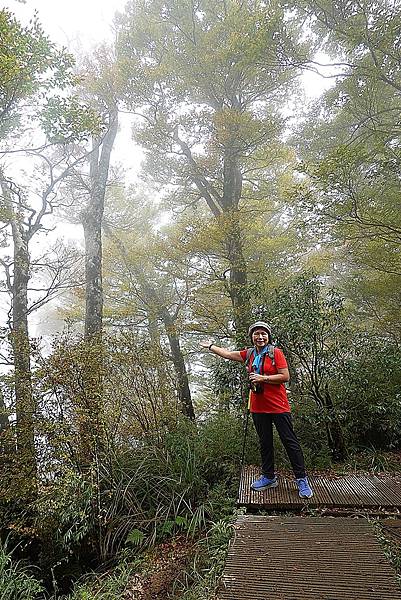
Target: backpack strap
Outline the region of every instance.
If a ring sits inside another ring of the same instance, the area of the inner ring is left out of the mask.
[[[248,369],[248,368],[252,353],[253,353],[254,349],[253,347],[249,348],[248,348],[246,352],[245,363],[246,368]]]
[[[275,347],[272,343],[268,345],[268,350],[267,354],[271,360],[273,366],[275,366]],[[254,349],[253,347],[249,348],[248,348],[246,352],[245,363],[246,368],[248,369],[248,368],[252,353],[253,353]],[[262,369],[260,370],[263,370],[263,365],[262,363]],[[264,358],[263,356],[263,360],[264,362]]]
[[[271,360],[273,366],[275,366],[275,347],[273,344],[269,344],[268,347],[268,351],[267,353],[269,357]]]

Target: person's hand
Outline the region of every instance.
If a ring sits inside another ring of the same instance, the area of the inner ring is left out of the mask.
[[[265,376],[262,375],[257,373],[250,373],[249,378],[252,383],[262,383],[266,382]]]
[[[203,340],[200,342],[200,346],[206,349],[209,349],[209,346],[214,343],[213,340]]]

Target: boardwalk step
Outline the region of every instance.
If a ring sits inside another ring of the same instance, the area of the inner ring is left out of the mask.
[[[307,503],[310,508],[357,508],[401,510],[401,477],[385,477],[348,475],[344,476],[320,477],[310,475],[309,479],[315,494]],[[252,481],[260,475],[260,468],[253,466],[247,466],[242,469],[237,505],[260,509],[275,510],[289,510],[302,509],[305,505],[305,500],[301,500],[298,495],[298,491],[294,479],[279,478],[279,487],[259,492],[253,491],[250,486]]]
[[[230,547],[220,587],[217,596],[221,600],[401,600],[401,590],[396,583],[395,572],[387,560],[375,536],[371,525],[364,519],[316,517],[278,517],[247,515],[239,517],[235,525],[235,534]]]

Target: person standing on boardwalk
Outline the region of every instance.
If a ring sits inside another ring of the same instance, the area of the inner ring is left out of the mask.
[[[290,460],[294,473],[301,498],[309,498],[313,496],[313,492],[309,484],[306,474],[303,453],[293,428],[290,405],[288,401],[286,389],[284,384],[289,381],[289,372],[287,362],[281,349],[272,346],[272,337],[269,325],[261,320],[251,325],[249,329],[249,334],[253,347],[237,351],[232,351],[219,347],[210,340],[201,342],[201,346],[214,354],[223,358],[246,364],[249,375],[250,389],[250,410],[256,431],[259,438],[262,462],[262,475],[250,485],[254,490],[259,491],[277,487],[278,481],[275,472],[274,462],[273,423],[276,428]]]

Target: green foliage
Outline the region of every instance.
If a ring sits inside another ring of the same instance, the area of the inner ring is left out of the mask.
[[[241,457],[244,435],[244,422],[245,416],[221,410],[206,422],[200,426],[200,442],[201,463],[204,475],[210,485],[225,482],[229,484],[233,481],[237,482],[237,478],[239,474]],[[249,421],[245,459],[247,463],[259,462],[259,450],[250,416]]]
[[[71,469],[62,474],[58,474],[54,480],[42,489],[39,497],[36,501],[34,507],[36,513],[37,531],[41,538],[46,544],[46,554],[48,559],[68,561],[68,557],[77,556],[84,541],[97,525],[97,521],[94,512],[94,502],[96,498],[96,488],[90,477],[79,474]]]
[[[335,289],[325,289],[322,283],[316,275],[306,273],[300,275],[287,285],[278,288],[269,308],[271,312],[276,334],[283,347],[297,357],[301,364],[311,363],[314,355],[319,362],[319,375],[323,375],[323,371],[330,369],[332,361],[336,359],[341,349],[341,340],[347,338],[346,321],[344,317],[344,301]]]
[[[166,520],[163,524],[161,528],[161,533],[167,537],[171,536],[173,532],[183,531],[187,531],[189,528],[189,522],[187,518],[179,515],[172,520]]]
[[[385,451],[378,450],[373,447],[351,453],[346,462],[341,466],[341,474],[348,474],[350,471],[354,472],[361,471],[365,472],[380,473],[399,474],[400,470],[400,461],[399,454]]]
[[[86,345],[83,339],[74,339],[66,335],[54,341],[54,354],[41,361],[41,367],[37,374],[37,383],[41,390],[43,402],[40,406],[42,413],[40,424],[43,435],[47,436],[48,441],[43,454],[51,462],[69,464],[78,469],[81,450],[86,436],[88,445],[111,450],[129,440],[139,443],[144,435],[158,443],[165,427],[169,427],[177,418],[177,400],[174,394],[174,380],[168,371],[166,354],[158,346],[146,344],[138,335],[127,332],[104,337],[104,348],[94,344]],[[102,402],[87,382],[87,369],[102,379]]]
[[[123,332],[108,338],[108,352],[106,359],[108,367],[104,374],[105,403],[108,419],[113,418],[109,425],[113,428],[117,426],[125,436],[132,436],[139,438],[144,435],[160,438],[164,428],[168,428],[174,424],[178,416],[178,402],[175,392],[176,381],[171,368],[167,351],[155,342],[149,343],[139,335],[129,332]]]
[[[0,137],[4,137],[18,120],[18,107],[20,103],[40,91],[41,95],[46,95],[47,91],[55,87],[63,87],[72,82],[71,68],[74,62],[72,56],[64,51],[58,51],[45,35],[36,14],[28,27],[22,27],[12,14],[3,8],[0,12],[0,62],[2,66],[0,77]]]
[[[215,360],[211,367],[212,388],[217,398],[219,406],[228,410],[233,409],[238,412],[243,402],[241,391],[241,387],[243,384],[243,367],[235,362],[229,361]]]
[[[84,582],[79,582],[75,584],[74,589],[71,594],[62,598],[66,600],[115,600],[122,597],[125,591],[131,575],[133,566],[122,561],[113,571],[101,574],[87,575]]]
[[[210,490],[207,497],[207,506],[208,516],[211,521],[215,522],[229,518],[233,515],[236,507],[236,499],[238,492],[238,483],[239,479],[237,471],[236,476],[230,484],[223,482],[216,483]]]
[[[229,542],[233,532],[233,517],[231,511],[230,516],[209,524],[191,550],[191,560],[183,570],[180,564],[180,571],[175,571],[172,575],[174,580],[173,589],[168,592],[168,598],[186,598],[196,600],[212,598],[211,594],[215,591],[224,565]],[[149,565],[152,561],[152,556],[159,555],[160,559],[156,561],[156,565],[162,564],[161,573],[155,573],[158,581],[162,578],[163,566],[168,563],[168,544],[163,544],[150,553],[143,554],[141,559],[132,564],[131,576],[131,587],[129,584],[125,591],[127,594],[131,592],[132,581],[134,586],[133,591],[145,588],[153,569]],[[88,599],[97,598],[103,600],[103,595],[96,596],[97,591],[100,587],[102,576],[98,580],[88,581],[87,587],[83,588],[94,595],[88,595]],[[179,536],[176,540],[172,539],[172,546],[174,549],[176,542],[178,550],[183,541],[183,536]],[[82,597],[73,595],[69,600],[78,600]],[[135,569],[136,565],[141,570],[138,574]],[[112,585],[115,580],[115,575],[113,571],[113,578]],[[105,599],[110,597],[106,595]]]
[[[350,442],[356,449],[371,448],[386,450],[397,449],[401,447],[401,396],[400,392],[401,378],[401,349],[389,339],[371,336],[364,334],[355,334],[354,338],[349,340],[349,350],[346,361],[339,369],[336,377],[330,386],[336,398],[336,402],[343,414],[343,419]]]
[[[388,338],[369,335],[353,325],[343,299],[334,289],[326,290],[317,277],[305,274],[278,289],[275,294],[271,294],[266,310],[260,303],[260,316],[273,324],[278,341],[288,358],[291,372],[290,400],[293,405],[300,438],[308,454],[320,464],[325,465],[327,458],[322,432],[327,432],[329,448],[333,449],[329,435],[337,435],[340,428],[343,440],[351,448],[360,449],[374,447],[390,450],[400,446],[400,402],[399,393],[401,377],[399,347]],[[259,283],[256,289],[263,296],[263,288]]]
[[[41,583],[29,572],[33,569],[25,565],[20,561],[13,560],[13,550],[7,549],[7,542],[4,543],[0,542],[0,598],[3,600],[35,600],[40,592],[45,591]]]
[[[342,285],[348,295],[369,319],[366,327],[377,320],[377,314],[381,315],[384,323],[388,322],[387,331],[395,337],[399,337],[399,323],[398,314],[400,278],[399,236],[401,226],[399,204],[399,184],[394,150],[384,149],[380,140],[371,140],[365,145],[361,144],[357,146],[341,143],[316,164],[307,169],[310,185],[307,192],[303,185],[297,197],[298,209],[304,212],[309,228],[309,235],[331,245],[336,262],[340,265],[346,265],[345,277],[337,273],[335,278],[345,280]],[[379,313],[371,315],[372,301]]]
[[[146,536],[143,532],[137,529],[133,529],[128,535],[126,539],[126,542],[134,545],[140,545],[144,540]]]
[[[27,120],[32,127],[32,121],[38,119],[39,124],[48,136],[51,143],[63,143],[86,140],[91,135],[98,135],[102,130],[102,123],[99,113],[74,95],[66,96],[66,92],[77,86],[78,81],[73,72],[75,62],[73,56],[64,49],[58,49],[44,33],[36,13],[27,27],[23,27],[7,9],[1,9],[0,14],[0,62],[2,66],[0,74],[0,138],[4,139],[11,133],[18,134],[18,128]]]
[[[191,570],[187,570],[183,579],[182,577],[185,588],[181,590],[177,587],[178,597],[184,600],[214,600],[216,589],[224,567],[230,541],[233,534],[233,520],[231,515],[230,519],[222,519],[213,524],[207,533],[206,537],[197,543]]]
[[[166,432],[160,447],[153,446],[152,440],[144,439],[142,444],[133,451],[119,452],[115,454],[109,467],[101,473],[102,504],[104,517],[104,527],[103,540],[105,555],[116,551],[126,539],[136,545],[151,545],[174,533],[185,531],[193,532],[199,527],[203,527],[206,514],[211,510],[211,506],[206,502],[203,509],[199,509],[207,497],[209,486],[233,476],[238,464],[238,442],[234,448],[224,444],[224,439],[231,441],[236,433],[231,432],[226,420],[224,429],[229,432],[221,441],[222,428],[220,426],[213,432],[208,426],[197,431],[196,426],[187,419],[182,419],[173,430]],[[217,434],[221,439],[214,439]]]
[[[304,396],[300,397],[296,394],[289,393],[289,396],[292,407],[292,411],[295,431],[300,442],[308,469],[326,469],[331,467],[333,457],[327,442],[327,436],[325,435],[326,423],[330,416],[327,411],[318,407],[314,401]],[[284,453],[281,442],[276,453],[279,457]],[[286,454],[280,460],[288,460]],[[343,428],[345,422],[341,421]]]
[[[58,475],[45,486],[35,504],[37,533],[47,546],[44,559],[47,564],[58,563],[60,568],[66,568],[66,561],[84,560],[91,556],[104,559],[114,555],[127,543],[137,548],[152,545],[176,533],[186,531],[192,534],[204,527],[207,520],[228,511],[231,503],[227,490],[232,485],[236,488],[243,435],[242,420],[224,413],[220,413],[198,428],[195,424],[184,418],[169,426],[155,442],[154,431],[133,441],[108,447],[107,455],[100,456],[89,472],[78,474],[72,463],[67,470],[60,463]],[[248,453],[253,445],[248,439]],[[220,497],[226,508],[220,507]]]
[[[374,520],[370,520],[375,532],[378,540],[383,550],[386,557],[393,567],[397,574],[398,583],[401,583],[401,549],[398,538],[394,539],[394,536],[391,536],[391,523],[388,528],[381,523],[379,519]]]
[[[303,273],[280,287],[274,292],[265,297],[263,282],[257,282],[254,287],[255,296],[260,317],[272,324],[280,346],[288,357],[293,377],[291,390],[299,396],[306,395],[316,403],[320,409],[329,408],[329,399],[326,394],[328,380],[338,369],[340,362],[345,359],[345,354],[350,334],[345,314],[344,300],[335,289],[325,289],[322,283],[316,275],[309,273]]]
[[[334,258],[337,268],[335,275],[359,310],[359,317],[367,329],[375,328],[400,340],[399,297],[401,266],[399,248],[401,226],[399,166],[400,162],[399,123],[399,98],[401,79],[399,40],[400,4],[396,2],[369,0],[359,3],[330,0],[319,2],[309,1],[297,3],[297,9],[308,14],[311,26],[320,40],[324,50],[337,55],[341,73],[335,84],[318,102],[302,129],[298,142],[301,155],[306,164],[307,180],[303,179],[297,199],[300,217],[312,237],[311,243],[315,245],[317,239],[332,250],[331,271]]]
[[[41,121],[42,127],[48,138],[51,143],[63,143],[88,141],[91,136],[99,136],[104,128],[100,114],[95,109],[79,100],[76,96],[72,96],[65,98],[55,96],[50,99],[41,114]]]

